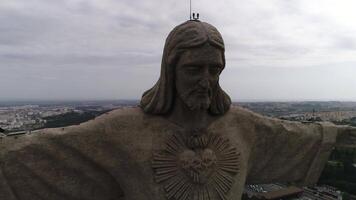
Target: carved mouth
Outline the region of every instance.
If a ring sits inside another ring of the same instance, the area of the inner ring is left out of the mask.
[[[194,93],[199,96],[209,97],[210,95],[210,94],[209,90],[196,90],[192,93]]]

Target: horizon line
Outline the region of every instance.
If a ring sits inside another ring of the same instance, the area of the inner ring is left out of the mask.
[[[83,101],[81,102],[90,101],[140,101],[140,99],[131,98],[113,99],[91,99],[87,98],[89,99],[17,99],[1,100],[0,98],[0,103],[4,103],[4,102],[8,103],[15,102],[72,102],[70,101],[78,102]],[[231,99],[232,103],[239,102],[356,102],[356,100],[350,99]]]

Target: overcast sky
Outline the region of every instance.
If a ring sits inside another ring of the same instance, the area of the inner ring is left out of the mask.
[[[22,100],[33,99],[56,100],[113,99],[139,99],[142,93],[156,82],[159,75],[161,58],[165,39],[172,28],[188,19],[189,15],[189,0],[24,0],[0,0],[0,100]],[[227,65],[220,78],[220,84],[229,93],[233,100],[351,100],[356,101],[356,0],[226,0],[222,1],[210,0],[193,0],[193,11],[200,13],[200,19],[217,27],[225,40]]]

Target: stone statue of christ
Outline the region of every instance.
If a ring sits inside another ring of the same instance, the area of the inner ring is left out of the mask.
[[[225,67],[224,42],[218,30],[210,24],[196,20],[190,20],[174,28],[166,39],[161,66],[161,74],[156,84],[143,94],[139,107],[118,109],[80,125],[51,129],[43,129],[32,134],[16,137],[7,137],[0,139],[0,199],[13,200],[173,200],[231,200],[240,199],[245,184],[280,182],[293,182],[303,185],[310,185],[316,183],[334,145],[349,146],[356,146],[356,129],[346,126],[336,126],[330,123],[303,123],[286,121],[263,116],[239,107],[231,106],[231,100],[219,85],[219,78]]]

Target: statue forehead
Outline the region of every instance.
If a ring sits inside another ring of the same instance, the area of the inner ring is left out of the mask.
[[[179,59],[178,64],[179,65],[193,64],[194,65],[218,65],[222,66],[224,65],[223,56],[223,52],[219,49],[208,44],[205,44],[205,45],[198,47],[187,48],[182,54]]]

